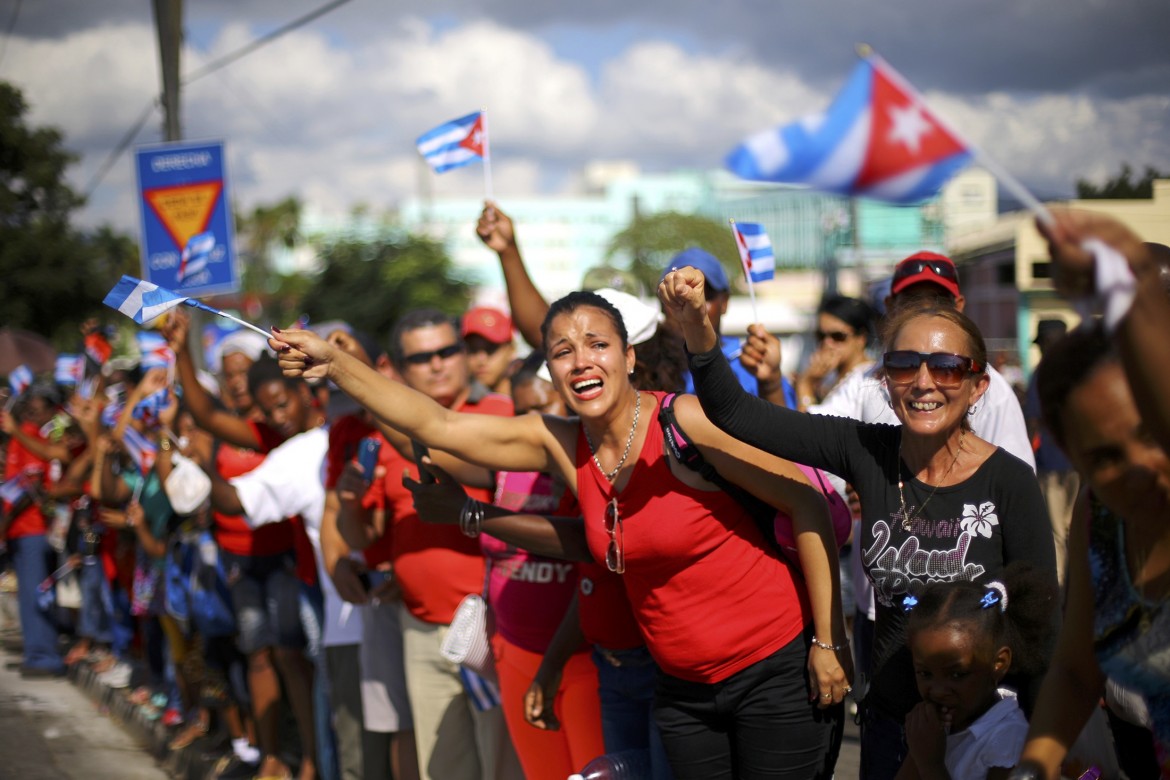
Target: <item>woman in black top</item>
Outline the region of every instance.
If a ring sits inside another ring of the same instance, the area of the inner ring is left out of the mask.
[[[873,679],[866,698],[867,714],[862,736],[862,778],[893,778],[905,756],[903,718],[918,700],[912,664],[905,644],[903,599],[935,581],[993,579],[1010,561],[1027,560],[1055,575],[1055,553],[1045,505],[1032,470],[1019,459],[972,434],[966,417],[987,389],[986,347],[976,325],[952,307],[931,302],[903,309],[892,316],[886,328],[883,370],[893,408],[901,427],[795,412],[750,396],[740,388],[719,349],[704,308],[703,275],[690,267],[668,273],[659,287],[659,297],[682,321],[697,391],[707,416],[730,434],[765,451],[838,474],[852,484],[860,497],[862,514],[860,542],[866,574],[874,584],[877,613],[873,654]]]

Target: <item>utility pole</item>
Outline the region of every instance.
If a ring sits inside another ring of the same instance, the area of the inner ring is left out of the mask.
[[[180,53],[182,42],[182,0],[152,0],[159,46],[162,82],[162,105],[164,114],[163,131],[164,140],[170,142],[182,140],[180,105]]]

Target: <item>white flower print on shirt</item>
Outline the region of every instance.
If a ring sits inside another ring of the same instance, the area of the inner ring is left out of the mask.
[[[993,526],[999,525],[995,504],[989,501],[981,504],[977,507],[973,504],[965,504],[960,525],[963,530],[991,539]]]

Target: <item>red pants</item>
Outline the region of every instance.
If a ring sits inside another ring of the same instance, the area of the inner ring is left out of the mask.
[[[561,780],[578,771],[589,761],[605,752],[602,734],[597,671],[588,651],[576,652],[565,666],[560,687],[554,702],[554,711],[561,724],[560,731],[540,730],[528,724],[524,716],[524,697],[537,672],[543,656],[523,649],[494,634],[492,641],[505,721],[527,780]]]

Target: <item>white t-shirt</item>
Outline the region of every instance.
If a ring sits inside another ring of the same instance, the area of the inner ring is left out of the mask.
[[[987,369],[990,380],[988,390],[975,406],[975,411],[970,417],[971,428],[976,435],[992,444],[1003,448],[1035,469],[1035,460],[1021,406],[1014,390],[1004,377],[989,365]],[[823,402],[808,409],[810,413],[844,417],[869,423],[902,424],[891,408],[889,394],[879,374],[880,362],[864,372],[851,372],[830,392]]]
[[[952,780],[985,780],[991,768],[1012,768],[1018,763],[1027,737],[1028,721],[1018,704],[1015,692],[1005,687],[997,690],[1000,700],[965,730],[947,736],[944,762]]]
[[[249,525],[254,528],[298,515],[302,518],[306,533],[312,543],[325,605],[322,642],[326,646],[357,644],[361,638],[360,613],[341,599],[324,567],[320,544],[320,529],[325,505],[324,471],[329,442],[327,428],[322,426],[296,435],[272,450],[257,468],[229,481],[235,488]]]

